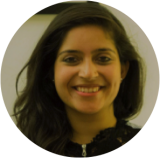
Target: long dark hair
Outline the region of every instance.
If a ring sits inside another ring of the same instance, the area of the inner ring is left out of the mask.
[[[106,30],[110,34],[114,41],[119,54],[120,60],[123,65],[127,61],[129,61],[130,65],[128,73],[122,83],[118,94],[114,102],[114,111],[117,119],[127,119],[133,116],[139,112],[142,106],[144,75],[141,57],[140,57],[131,43],[122,25],[116,17],[105,8],[99,5],[90,3],[86,4],[76,5],[69,8],[60,13],[50,24],[35,48],[29,60],[17,76],[16,87],[18,96],[14,106],[14,115],[16,118],[18,128],[32,141],[41,147],[49,151],[59,154],[64,155],[65,146],[69,140],[69,138],[72,133],[71,127],[67,118],[64,106],[56,91],[55,86],[52,80],[54,75],[53,69],[57,53],[67,32],[72,28],[80,25],[91,24],[100,26]],[[21,93],[18,93],[18,81],[24,69],[27,69],[27,82],[25,87]]]

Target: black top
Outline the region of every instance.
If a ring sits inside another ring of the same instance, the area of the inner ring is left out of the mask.
[[[114,150],[118,148],[133,138],[140,130],[140,128],[134,128],[127,124],[127,121],[122,120],[118,120],[120,121],[117,121],[116,127],[110,128],[108,128],[102,131],[94,138],[93,139],[91,143],[84,145],[83,146],[79,144],[69,141],[66,147],[65,154],[65,156],[74,157],[90,157],[99,155],[107,153]]]

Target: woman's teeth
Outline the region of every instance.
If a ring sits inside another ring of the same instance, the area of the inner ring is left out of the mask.
[[[88,93],[92,93],[96,92],[101,88],[99,87],[94,87],[90,88],[82,87],[76,87],[76,89],[80,92]]]

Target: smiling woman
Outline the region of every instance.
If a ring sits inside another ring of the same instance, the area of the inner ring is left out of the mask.
[[[67,33],[65,38],[58,52],[57,58],[55,64],[54,71],[55,81],[55,85],[57,92],[61,99],[64,103],[67,115],[68,116],[73,129],[73,135],[72,140],[80,144],[85,144],[89,143],[92,139],[99,131],[108,127],[114,127],[116,123],[116,119],[114,115],[113,102],[118,92],[121,80],[121,78],[124,78],[126,73],[123,72],[128,69],[123,69],[129,65],[123,67],[122,71],[118,53],[114,44],[111,38],[106,36],[107,32],[103,31],[102,28],[92,24],[93,25],[85,25],[77,27],[72,29]],[[82,119],[89,120],[87,125],[91,126],[87,128],[86,123],[79,128],[79,125]],[[78,127],[74,125],[78,123]],[[81,131],[84,134],[80,134]],[[71,50],[73,51],[66,51]]]
[[[14,115],[17,121],[17,125],[22,132],[34,143],[47,150],[61,155],[73,157],[90,156],[100,155],[111,151],[121,146],[130,140],[138,133],[140,129],[129,126],[126,121],[133,116],[137,115],[141,108],[143,99],[143,82],[144,84],[143,61],[132,45],[122,25],[116,17],[105,8],[97,4],[84,3],[70,7],[59,14],[51,23],[43,35],[32,54],[28,62],[19,74],[17,80],[17,85],[20,76],[24,69],[27,68],[27,81],[26,86],[23,91],[18,97],[15,103],[14,110]]]

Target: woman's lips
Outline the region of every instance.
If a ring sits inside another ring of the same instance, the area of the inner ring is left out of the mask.
[[[78,91],[76,88],[72,88],[75,89],[76,93],[81,96],[84,97],[90,97],[98,95],[101,91],[101,89],[104,87],[102,87],[96,92],[90,92],[92,93],[82,92]]]
[[[74,89],[79,92],[81,91],[79,91],[77,89],[77,87],[71,87]],[[100,87],[99,91],[103,88],[105,87]],[[88,93],[86,92],[82,92],[83,93]]]
[[[79,88],[77,87],[86,88],[95,88],[96,86],[95,87],[91,87],[79,86],[75,86],[71,88]],[[100,87],[100,89],[104,87],[105,86],[101,87],[103,86],[98,86],[96,87]]]

